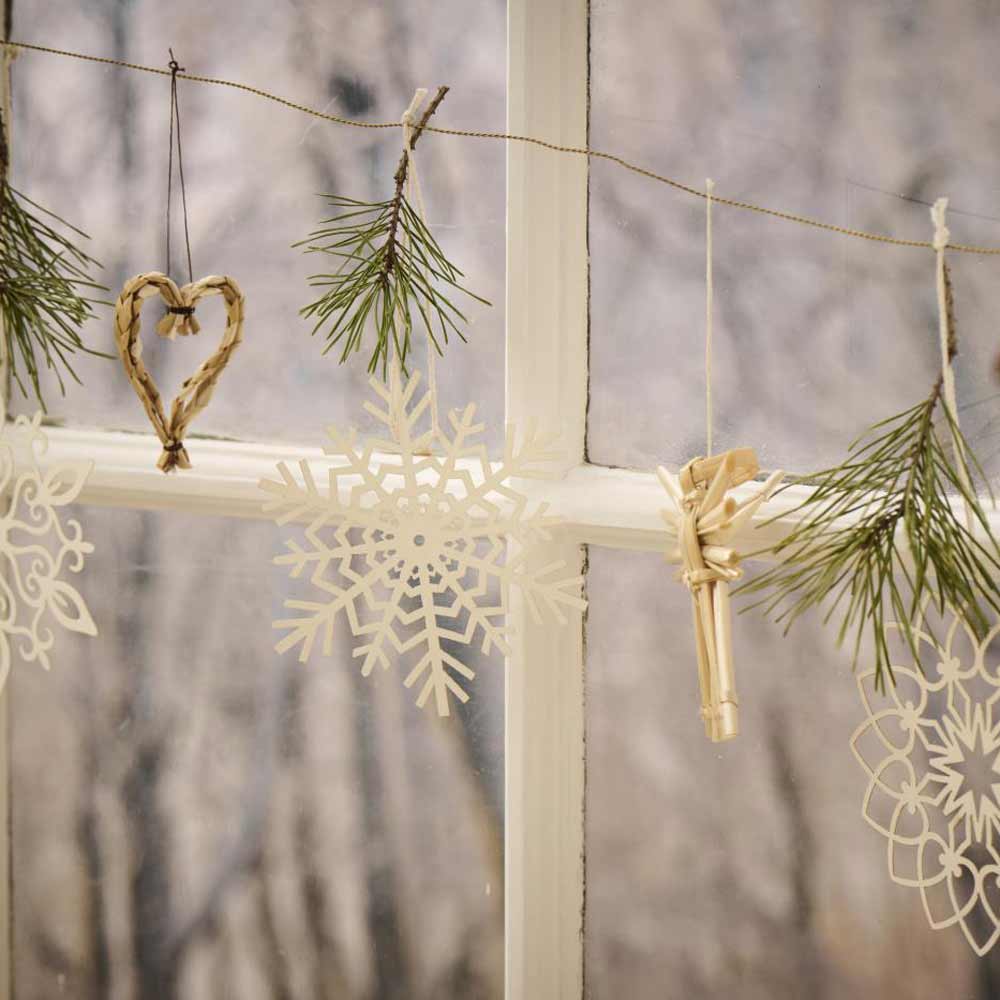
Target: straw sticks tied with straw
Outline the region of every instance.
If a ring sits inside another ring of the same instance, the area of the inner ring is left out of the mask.
[[[674,506],[660,512],[672,541],[665,554],[668,560],[682,562],[679,577],[691,594],[701,704],[700,713],[707,737],[717,743],[738,736],[739,724],[731,630],[730,584],[741,578],[740,555],[734,545],[736,536],[750,523],[759,506],[773,495],[784,475],[776,470],[758,490],[738,503],[728,491],[753,479],[760,470],[756,455],[751,448],[740,448],[713,456],[713,409],[712,386],[714,304],[712,207],[714,183],[706,179],[706,261],[705,384],[707,457],[693,459],[675,476],[662,466],[657,469],[658,477]]]
[[[679,577],[691,593],[701,704],[700,712],[707,735],[714,743],[734,738],[739,732],[738,711],[731,634],[730,585],[743,575],[734,539],[750,523],[757,510],[776,490],[784,474],[776,470],[754,494],[740,502],[727,494],[730,489],[753,479],[760,469],[753,450],[742,447],[716,456],[691,460],[676,477],[663,467],[657,469],[658,478],[673,502],[673,509],[661,512],[675,545],[666,553],[668,559],[682,561]]]

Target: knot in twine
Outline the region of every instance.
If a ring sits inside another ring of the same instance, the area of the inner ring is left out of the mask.
[[[189,300],[181,305],[171,305],[167,307],[165,313],[156,325],[156,333],[163,338],[172,340],[179,336],[197,335],[200,331],[201,327],[195,316],[195,307]],[[190,297],[189,286],[183,286],[179,291],[182,299]]]
[[[169,472],[176,468],[185,470],[191,468],[190,458],[184,445],[180,440],[168,437],[167,441],[163,443],[163,449],[156,465],[162,472]]]
[[[949,200],[946,196],[936,200],[930,211],[935,230],[932,243],[934,249],[939,252],[945,250],[949,243],[951,234],[945,222]]]
[[[418,88],[415,92],[410,104],[403,113],[400,120],[403,127],[403,140],[404,150],[408,156],[413,144],[413,132],[417,114],[426,97],[428,92],[426,88]]]

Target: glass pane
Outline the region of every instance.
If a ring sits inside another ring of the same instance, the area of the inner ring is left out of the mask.
[[[350,655],[350,637],[341,635],[335,658],[316,656],[306,665],[274,653],[270,620],[286,596],[286,573],[260,556],[279,547],[273,524],[87,508],[78,512],[95,547],[80,585],[102,632],[96,640],[60,635],[50,674],[16,661],[12,675],[14,966],[18,1000],[149,998],[167,1000],[365,998],[497,998],[503,994],[502,751],[502,662],[479,663],[470,705],[444,721],[416,708],[396,669],[363,679]]]
[[[909,1000],[938,997],[994,997],[1000,980],[1000,954],[978,961],[958,928],[931,931],[917,890],[892,884],[886,871],[886,842],[861,816],[867,780],[848,743],[865,716],[847,654],[833,651],[831,633],[814,621],[801,623],[786,637],[755,614],[735,615],[736,675],[742,732],[733,742],[712,745],[702,731],[689,597],[658,555],[594,550],[590,551],[587,686],[587,852],[586,979],[589,998],[716,1000],[725,996],[748,1000]]]
[[[886,0],[673,4],[596,0],[592,5],[591,142],[700,189],[711,175],[720,195],[814,217],[837,225],[929,241],[932,232],[927,204],[943,194],[951,197],[950,227],[956,242],[1000,246],[991,145],[1000,80],[993,67],[999,27],[986,8],[970,4],[915,7]],[[718,448],[753,444],[766,466],[806,472],[836,460],[863,428],[916,402],[927,393],[939,367],[933,255],[927,251],[877,245],[718,205],[715,211],[715,406]],[[589,452],[593,462],[646,468],[663,461],[675,466],[704,451],[704,202],[597,161],[591,179],[592,326]],[[995,258],[952,254],[959,338],[958,393],[966,404],[996,395]],[[996,399],[970,410],[964,425],[990,471],[999,471]]]
[[[179,89],[195,276],[231,274],[247,296],[244,343],[223,375],[211,404],[194,424],[194,433],[322,442],[324,425],[332,421],[372,426],[359,404],[367,385],[366,355],[341,368],[297,311],[316,296],[305,280],[317,269],[317,257],[290,248],[329,214],[319,192],[380,200],[389,196],[402,140],[399,130],[371,131],[335,126],[230,89],[181,82]],[[244,82],[337,115],[368,121],[397,121],[418,86],[452,85],[436,119],[458,128],[502,128],[505,108],[505,4],[386,2],[353,11],[312,0],[294,3],[117,2],[83,4],[60,2],[15,5],[15,38],[165,67],[170,45],[189,72]],[[89,233],[113,301],[127,277],[164,266],[169,80],[42,54],[25,53],[15,62],[14,184]],[[470,289],[494,303],[491,309],[469,301],[469,344],[453,341],[439,365],[442,407],[477,402],[496,443],[503,434],[504,144],[426,135],[417,150],[430,225],[445,251],[467,276]],[[149,423],[116,358],[79,360],[83,388],[71,384],[64,399],[52,380],[46,381],[46,400],[53,415],[73,422],[145,430]],[[203,307],[203,337],[158,343],[149,305],[143,333],[145,357],[167,400],[214,346],[222,331],[221,306],[213,299]],[[85,330],[89,343],[115,354],[110,308]],[[180,214],[174,214],[173,248],[183,247]],[[187,276],[182,252],[175,255],[174,278]],[[418,337],[417,363],[422,365],[424,342]]]

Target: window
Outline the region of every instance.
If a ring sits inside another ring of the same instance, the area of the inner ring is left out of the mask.
[[[886,870],[886,842],[861,819],[867,780],[848,743],[864,715],[847,649],[839,651],[817,618],[802,621],[786,636],[755,614],[733,616],[742,734],[731,744],[712,745],[701,738],[690,601],[655,554],[593,548],[589,551],[586,686],[586,854],[585,983],[591,998],[855,998],[867,1000],[939,995],[996,995],[997,955],[977,959],[958,930],[931,931],[917,891],[892,884]],[[590,142],[699,188],[708,174],[725,195],[855,228],[927,241],[931,232],[927,204],[946,194],[955,241],[999,243],[1000,228],[982,162],[998,86],[987,55],[996,45],[996,21],[972,6],[928,7],[891,3],[644,4],[599,0],[590,6]],[[714,393],[717,449],[754,444],[763,466],[801,472],[837,462],[863,428],[918,401],[940,371],[932,255],[865,243],[718,206],[713,213],[715,309]],[[590,173],[591,314],[588,454],[592,463],[648,469],[661,462],[676,468],[704,450],[705,205],[601,161]],[[991,475],[997,474],[994,273],[986,258],[951,253],[960,348],[956,371],[964,428]]]
[[[49,677],[16,668],[5,698],[10,738],[13,892],[0,911],[13,914],[14,968],[26,996],[102,997],[115,963],[145,954],[178,996],[355,996],[560,998],[724,995],[750,961],[774,971],[755,996],[799,996],[821,981],[832,995],[886,995],[877,958],[847,975],[821,955],[827,935],[859,934],[891,909],[877,842],[865,842],[857,809],[863,782],[849,768],[826,770],[807,794],[788,699],[836,698],[836,724],[807,734],[814,750],[846,745],[852,681],[808,636],[787,647],[758,622],[741,622],[741,686],[754,705],[745,739],[720,751],[700,742],[685,601],[661,561],[663,495],[650,466],[684,461],[702,448],[700,389],[701,261],[702,208],[583,159],[510,142],[506,152],[506,291],[500,282],[501,146],[440,137],[421,154],[441,212],[454,205],[461,229],[439,228],[495,309],[477,321],[473,346],[449,353],[443,404],[479,399],[497,443],[503,422],[537,421],[562,430],[563,466],[524,488],[566,520],[542,558],[587,574],[591,611],[561,628],[539,626],[515,603],[516,644],[506,671],[480,669],[472,707],[445,727],[417,713],[392,685],[360,685],[346,663],[290,664],[271,656],[265,613],[281,603],[284,581],[267,564],[275,533],[260,517],[259,478],[318,443],[323,421],[355,420],[363,376],[320,363],[293,318],[309,267],[290,253],[256,253],[269,229],[288,226],[281,243],[304,236],[319,212],[301,193],[321,187],[379,189],[394,161],[393,142],[320,129],[242,97],[184,87],[197,270],[223,268],[238,243],[258,289],[244,355],[202,424],[193,471],[165,478],[152,465],[157,449],[143,430],[138,405],[114,366],[89,365],[63,410],[75,423],[52,429],[52,456],[97,455],[81,512],[99,549],[87,579],[104,632],[97,643],[70,645]],[[637,27],[652,22],[648,45],[707,55],[767,98],[780,73],[812,71],[815,60],[800,54],[776,70],[767,54],[797,51],[796,24],[775,35],[780,13],[754,14],[755,34],[736,40],[736,71],[705,39],[728,37],[721,5],[647,5],[633,17],[611,2],[508,0],[506,121],[509,132],[614,150],[692,181],[732,161],[731,193],[844,221],[926,231],[925,210],[852,185],[828,186],[819,151],[774,177],[774,136],[790,114],[804,132],[812,111],[791,98],[749,139],[721,104],[695,119],[699,65],[628,57]],[[805,327],[857,375],[860,400],[891,375],[881,406],[934,369],[934,342],[905,357],[884,331],[928,323],[921,260],[873,253],[731,213],[720,231],[720,425],[725,444],[758,443],[765,464],[799,467],[838,453],[845,428],[828,410],[844,391],[797,337]],[[268,89],[329,99],[355,116],[396,114],[417,84],[451,82],[447,121],[472,128],[501,119],[502,4],[366,5],[349,11],[349,31],[330,30],[327,4],[243,5],[235,22],[186,4],[187,20],[144,4],[15,12],[15,36],[160,62],[168,17],[182,62],[222,31]],[[84,183],[82,224],[118,253],[109,283],[161,259],[159,130],[146,127],[167,104],[163,83],[23,56],[16,72],[29,113],[16,122],[15,161],[45,192]],[[48,155],[44,137],[68,115],[90,115],[93,101],[116,121],[133,121],[134,184],[98,192],[98,175],[124,155],[83,128],[62,160]],[[819,845],[826,883],[797,854],[810,794],[819,798],[826,832],[846,830],[871,862],[837,869],[829,839]],[[774,327],[796,346],[797,398],[763,362]],[[739,869],[766,873],[742,893],[736,947],[717,883]],[[645,107],[641,72],[668,72],[689,87],[672,107]],[[978,398],[988,335],[971,332],[965,398]],[[848,46],[834,6],[817,1],[801,17]],[[869,44],[912,35],[885,4]],[[985,331],[986,296],[962,293],[971,329]],[[795,932],[803,948],[797,966],[769,938]],[[654,246],[627,275],[608,258],[634,259],[634,242]],[[960,279],[979,290],[989,269],[969,260]],[[121,906],[95,914],[95,878]],[[850,310],[860,286],[870,296],[863,330]],[[975,238],[1000,245],[995,223],[976,218]],[[778,316],[774,288],[794,290],[792,314]],[[230,162],[242,188],[214,191]],[[901,921],[897,944],[929,932]],[[681,161],[656,158],[680,134]],[[208,142],[223,107],[235,123]],[[80,979],[70,957],[99,955]],[[755,156],[727,157],[726,141],[745,145]],[[106,217],[130,221],[120,232],[100,231]],[[749,257],[760,271],[735,289]],[[641,405],[623,402],[636,377]],[[795,437],[774,434],[795,415]],[[891,955],[901,967],[918,949]]]
[[[180,83],[180,101],[195,277],[219,273],[234,275],[248,300],[244,343],[216,398],[192,429],[202,435],[321,445],[326,422],[365,424],[360,402],[368,388],[364,360],[339,368],[336,355],[321,356],[322,340],[309,341],[310,324],[297,311],[314,295],[305,282],[318,258],[290,248],[330,214],[319,193],[348,193],[353,197],[383,197],[399,158],[399,134],[392,130],[344,130],[228,89]],[[314,1],[206,6],[185,0],[164,11],[149,3],[15,5],[15,35],[166,68],[168,44],[191,72],[239,79],[325,106],[328,112],[371,122],[398,119],[417,86],[448,82],[453,86],[441,110],[457,128],[503,120],[503,4],[456,5],[452,17],[437,9],[414,26],[415,5],[389,0],[363,15],[342,4],[333,28],[329,5]],[[29,180],[37,201],[63,211],[90,236],[113,300],[127,277],[164,266],[164,210],[167,169],[168,82],[160,77],[33,53],[15,63],[14,172]],[[442,404],[454,406],[476,399],[491,431],[502,436],[503,414],[503,150],[489,144],[446,139],[421,149],[422,176],[442,247],[480,280],[473,289],[494,304],[471,312],[471,350],[455,349],[441,372]],[[45,386],[50,412],[78,424],[144,432],[149,425],[118,365],[98,358],[82,358],[82,387],[70,383],[63,398],[52,379]],[[167,393],[205,357],[205,344],[175,342],[165,346],[148,337],[143,353]],[[103,311],[87,331],[88,343],[114,353],[110,320]],[[175,274],[187,275],[175,176],[173,246]],[[221,304],[206,302],[206,331],[221,330]],[[470,36],[483,39],[476,45],[456,44]]]
[[[58,666],[49,675],[24,662],[9,687],[12,893],[3,888],[3,913],[13,912],[13,954],[0,953],[0,996],[24,998],[207,998],[231,991],[245,997],[503,996],[503,660],[478,665],[474,700],[445,727],[416,710],[395,676],[360,678],[347,646],[306,666],[275,653],[271,622],[289,594],[287,574],[269,563],[280,544],[274,524],[261,519],[255,482],[279,457],[317,450],[327,423],[364,424],[365,363],[339,367],[298,316],[315,260],[289,248],[329,214],[317,191],[373,197],[390,183],[399,153],[399,133],[334,129],[244,95],[182,82],[180,95],[195,274],[232,273],[248,298],[244,344],[194,428],[194,477],[161,476],[144,412],[116,360],[82,359],[81,386],[44,385],[51,416],[68,426],[53,431],[52,452],[96,457],[99,470],[79,516],[95,549],[81,583],[102,633],[90,642],[60,635]],[[189,71],[239,80],[364,120],[397,119],[418,85],[452,84],[443,112],[457,126],[503,125],[505,33],[503,4],[437,6],[417,31],[413,4],[387,2],[367,11],[318,3],[65,4],[14,6],[15,38],[163,67],[169,44]],[[166,79],[27,53],[15,62],[14,171],[28,192],[89,232],[112,298],[129,275],[163,267],[168,88]],[[448,141],[421,151],[421,175],[437,236],[494,306],[477,310],[469,348],[455,343],[439,383],[447,406],[476,399],[493,448],[503,439],[504,160],[502,146]],[[157,343],[145,323],[144,354],[166,396],[199,363],[221,326],[218,302],[208,302],[198,343]],[[114,354],[110,313],[102,309],[87,342]],[[184,274],[182,228],[174,216],[174,275]]]
[[[657,1000],[661,997],[797,998],[812,995],[872,999],[938,995],[989,996],[995,959],[977,960],[959,930],[931,932],[918,890],[895,886],[887,876],[885,842],[861,817],[861,801],[868,783],[848,744],[864,715],[848,656],[835,650],[831,633],[812,615],[787,636],[755,614],[733,616],[741,731],[738,740],[718,745],[701,738],[697,715],[698,695],[689,595],[668,576],[658,555],[593,548],[590,555],[587,678],[587,892],[585,966],[588,995]],[[989,937],[986,922],[975,931]]]

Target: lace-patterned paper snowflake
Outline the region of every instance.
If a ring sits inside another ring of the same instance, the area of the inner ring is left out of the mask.
[[[898,884],[919,889],[927,919],[934,930],[959,925],[975,953],[982,956],[1000,939],[1000,651],[992,645],[1000,633],[999,622],[980,641],[954,612],[933,637],[925,627],[917,633],[920,660],[893,667],[897,683],[882,694],[874,690],[874,669],[859,676],[858,682],[867,717],[851,738],[852,750],[870,778],[863,802],[864,819],[887,840],[888,875]],[[891,623],[886,630],[899,631],[899,626]]]
[[[46,670],[50,667],[49,654],[55,643],[54,625],[94,637],[98,630],[83,598],[75,588],[63,578],[63,572],[78,573],[83,569],[85,556],[93,551],[93,545],[83,540],[80,523],[74,519],[62,520],[60,508],[75,502],[94,464],[90,462],[63,463],[43,471],[37,462],[48,446],[39,411],[33,417],[19,416],[0,431],[0,579],[0,690],[10,673],[13,649],[26,662],[38,661]]]
[[[354,652],[366,677],[377,667],[388,668],[396,655],[414,660],[403,682],[407,688],[419,685],[417,704],[423,708],[432,696],[439,715],[448,715],[450,699],[469,700],[463,685],[475,672],[452,652],[457,644],[508,653],[506,617],[511,588],[518,589],[535,621],[566,622],[565,609],[582,609],[581,576],[566,576],[563,562],[537,565],[532,549],[548,540],[556,519],[546,515],[544,505],[530,512],[526,499],[509,484],[512,477],[530,477],[552,457],[552,438],[530,428],[520,440],[509,429],[501,463],[492,466],[478,437],[484,426],[475,422],[475,405],[448,414],[447,429],[435,426],[433,392],[418,392],[421,377],[416,372],[403,387],[387,388],[375,379],[370,383],[379,403],[365,402],[365,408],[388,430],[389,438],[358,441],[355,434],[329,427],[327,490],[320,491],[308,461],[298,462],[298,478],[285,463],[279,464],[280,481],[264,480],[259,485],[271,496],[264,508],[281,524],[305,520],[304,545],[293,539],[274,562],[290,567],[293,579],[307,571],[318,598],[286,600],[285,607],[294,614],[273,623],[286,634],[275,646],[280,653],[296,648],[305,662],[320,637],[324,654],[331,655],[334,620],[342,612],[358,642]]]

